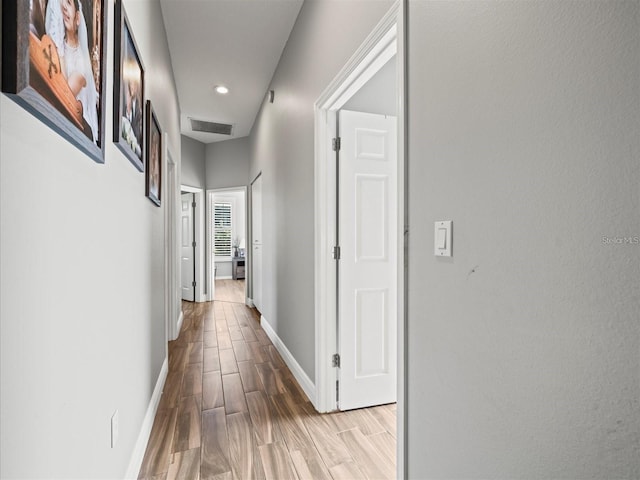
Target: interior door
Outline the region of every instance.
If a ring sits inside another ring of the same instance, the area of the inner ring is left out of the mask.
[[[181,260],[181,282],[182,300],[195,301],[195,258],[194,235],[194,225],[193,221],[194,213],[194,194],[190,193],[183,193],[181,196]]]
[[[262,175],[259,175],[253,183],[251,193],[252,191],[252,297],[253,303],[257,310],[262,312],[263,306],[263,253],[262,224]]]
[[[338,269],[338,349],[340,356],[339,381],[339,409],[344,410],[396,402],[397,333],[397,234],[398,226],[396,117],[343,110],[339,112],[339,135],[341,139],[338,166],[338,228],[341,253]]]

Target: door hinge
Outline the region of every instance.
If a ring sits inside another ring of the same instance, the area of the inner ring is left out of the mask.
[[[196,285],[196,281],[193,281],[192,284],[192,285],[195,289]]]
[[[341,250],[340,246],[334,246],[333,249],[332,253],[334,261],[335,260],[339,260],[341,257]]]
[[[192,203],[192,207],[195,208],[196,208],[196,203],[194,200]]]
[[[332,367],[340,367],[340,355],[336,353],[332,357]]]
[[[192,247],[195,248],[196,247],[196,243],[194,240],[192,243]]]
[[[341,148],[341,138],[339,137],[337,137],[332,139],[332,145],[333,151],[339,151]]]

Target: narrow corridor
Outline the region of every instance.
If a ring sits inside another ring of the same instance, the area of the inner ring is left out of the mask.
[[[184,319],[179,338],[169,344],[169,371],[139,476],[149,480],[192,479],[238,480],[257,479],[285,480],[290,479],[395,479],[396,435],[396,404],[366,409],[321,415],[316,412],[260,325],[256,311],[238,303],[216,301],[200,304],[183,302]]]

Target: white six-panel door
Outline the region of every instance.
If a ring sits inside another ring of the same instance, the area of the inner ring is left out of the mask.
[[[339,157],[339,218],[338,222],[341,253],[338,270],[338,296],[339,310],[338,329],[340,361],[339,376],[339,409],[344,410],[396,402],[397,260],[397,172],[396,117],[347,111],[339,111],[339,127],[341,142]]]
[[[195,287],[193,286],[194,278],[194,265],[195,259],[193,243],[194,239],[193,210],[192,204],[195,196],[191,193],[185,193],[181,195],[181,218],[180,237],[181,259],[181,282],[182,300],[195,301]]]

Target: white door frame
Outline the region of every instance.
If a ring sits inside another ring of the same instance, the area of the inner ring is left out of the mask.
[[[196,207],[194,214],[194,227],[195,231],[194,236],[196,243],[194,263],[195,267],[195,279],[196,283],[195,294],[195,302],[206,302],[206,286],[204,270],[205,246],[205,200],[204,189],[185,185],[181,185],[181,192],[186,193],[191,193],[195,194]]]
[[[166,336],[167,342],[175,340],[178,336],[183,316],[181,306],[181,299],[179,279],[180,261],[180,255],[176,239],[179,225],[175,206],[179,204],[179,192],[177,186],[178,182],[177,175],[178,170],[175,160],[175,156],[169,143],[169,136],[165,131],[163,143],[165,147],[166,170],[167,174],[163,175],[165,184],[162,189],[167,193],[164,198],[165,218],[165,304]]]
[[[398,230],[398,335],[398,370],[397,421],[398,425],[397,448],[397,478],[404,478],[406,470],[405,439],[406,432],[405,377],[406,360],[405,347],[405,236],[406,227],[405,208],[406,199],[405,158],[406,139],[405,124],[405,82],[406,50],[405,27],[406,1],[398,0],[394,4],[355,53],[314,104],[315,116],[315,273],[316,397],[313,404],[320,413],[336,410],[336,369],[332,367],[331,360],[336,348],[337,330],[336,317],[337,299],[336,266],[332,254],[336,236],[336,188],[335,154],[332,150],[331,141],[336,131],[336,112],[395,54],[397,59],[398,153],[398,218],[401,226]]]
[[[212,287],[207,288],[207,301],[213,301],[215,296],[215,283],[214,274],[215,258],[209,253],[213,251],[212,239],[213,241],[213,226],[212,222],[213,216],[210,210],[211,204],[211,199],[214,194],[229,192],[243,192],[244,196],[245,220],[245,305],[247,302],[247,286],[248,282],[247,267],[247,255],[249,242],[248,241],[249,236],[248,219],[248,199],[247,186],[238,186],[234,187],[229,187],[206,190],[206,244],[207,284]]]
[[[253,185],[262,175],[262,171],[261,169],[250,182],[246,197],[247,205],[247,225],[248,229],[247,244],[245,268],[245,275],[246,277],[245,286],[247,298],[246,299],[246,305],[251,308],[255,308],[255,304],[253,302],[254,293],[253,288],[253,239],[254,235],[253,228]]]

